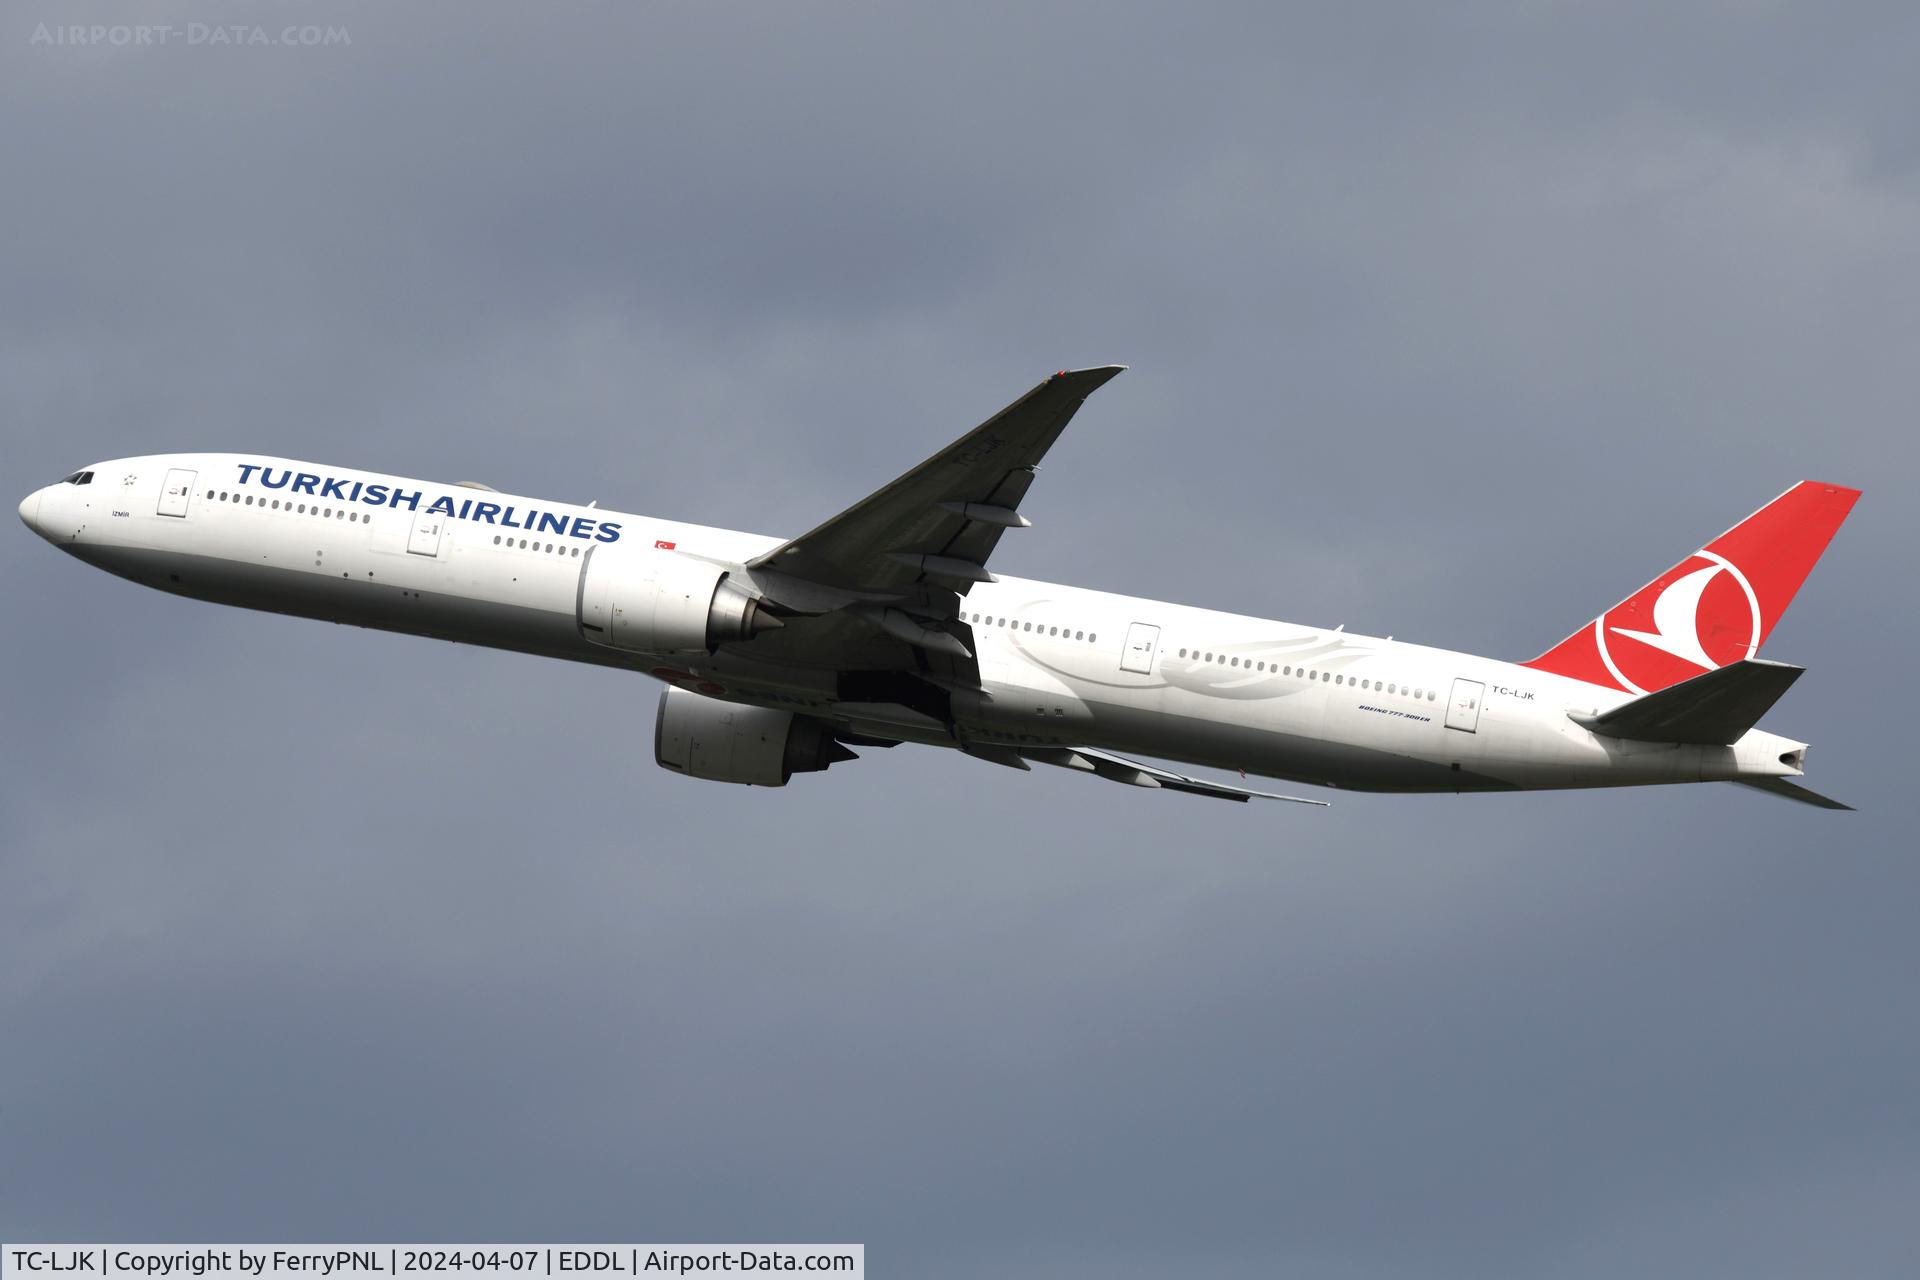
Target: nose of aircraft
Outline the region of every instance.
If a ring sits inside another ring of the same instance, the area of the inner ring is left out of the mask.
[[[36,490],[21,501],[18,508],[21,519],[32,530],[37,533],[41,532],[39,521],[39,511],[42,495],[42,490]]]

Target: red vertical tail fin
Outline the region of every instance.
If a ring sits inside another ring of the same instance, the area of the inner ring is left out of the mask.
[[[1803,481],[1525,666],[1632,693],[1655,691],[1757,653],[1860,495],[1858,489]]]

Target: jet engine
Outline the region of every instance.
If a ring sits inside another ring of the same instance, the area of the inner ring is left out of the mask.
[[[786,711],[729,703],[670,684],[662,693],[656,720],[656,761],[662,767],[689,776],[710,780],[771,787],[785,786],[793,773],[820,771],[837,762],[857,758],[856,754],[834,739],[823,722]]]
[[[726,568],[665,550],[594,547],[584,560],[577,606],[580,631],[587,640],[610,647],[652,654],[712,654],[722,643],[745,640],[783,624],[731,579]]]

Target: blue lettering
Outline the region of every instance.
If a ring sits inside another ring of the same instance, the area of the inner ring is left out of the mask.
[[[412,510],[418,511],[418,502],[423,495],[421,491],[408,492],[395,487],[390,496],[388,505],[397,508],[403,505]]]
[[[600,522],[598,531],[595,536],[597,541],[604,542],[610,542],[617,541],[620,535],[621,527],[617,522]]]
[[[369,484],[362,496],[362,500],[370,505],[385,505],[388,495],[388,486],[380,484]]]
[[[279,479],[275,480],[273,468],[263,466],[260,481],[262,486],[275,489],[284,488],[290,481],[293,474],[289,469],[280,473]]]
[[[456,514],[458,518],[464,519],[469,518],[469,512],[474,504],[473,499],[467,499],[462,501],[459,511]]]
[[[515,522],[512,518],[515,510],[513,506],[509,505],[505,509],[503,513],[500,517],[499,523],[506,527],[519,528],[523,528],[524,526]]]
[[[363,482],[355,481],[348,495],[348,500],[352,501],[359,500],[363,486]]]
[[[322,483],[320,495],[336,500],[345,501],[347,497],[344,486],[345,482],[335,478],[329,477]]]
[[[488,523],[493,523],[501,509],[499,504],[481,501],[476,503],[472,518],[477,521],[483,520]]]
[[[321,477],[307,473],[299,473],[294,476],[291,485],[291,491],[313,494]]]
[[[568,530],[569,536],[585,539],[591,536],[595,521],[584,517],[574,517]]]
[[[238,483],[243,485],[248,483],[251,472],[262,469],[261,464],[241,464],[240,469],[240,478]]]
[[[537,529],[540,532],[549,532],[565,536],[567,531],[568,518],[562,514],[540,513]]]
[[[454,511],[454,506],[451,497],[443,495],[432,503],[428,509],[429,513],[437,513],[452,515]]]

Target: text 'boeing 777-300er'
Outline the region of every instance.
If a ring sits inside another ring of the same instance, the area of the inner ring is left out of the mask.
[[[1754,726],[1802,671],[1756,655],[1860,493],[1853,488],[1803,481],[1532,661],[1515,663],[1349,633],[997,575],[986,566],[1003,534],[1029,527],[1022,508],[1038,464],[1089,394],[1121,371],[1112,366],[1058,373],[918,467],[802,536],[787,540],[451,485],[247,454],[170,454],[99,462],[27,497],[19,512],[36,533],[81,560],[148,586],[198,599],[642,671],[665,682],[656,717],[656,760],[695,778],[770,786],[902,741],[946,747],[1022,771],[1039,762],[1126,784],[1236,800],[1280,797],[1131,758],[1132,754],[1352,790],[1450,793],[1730,780],[1824,807],[1846,808],[1796,784],[1807,747]]]

